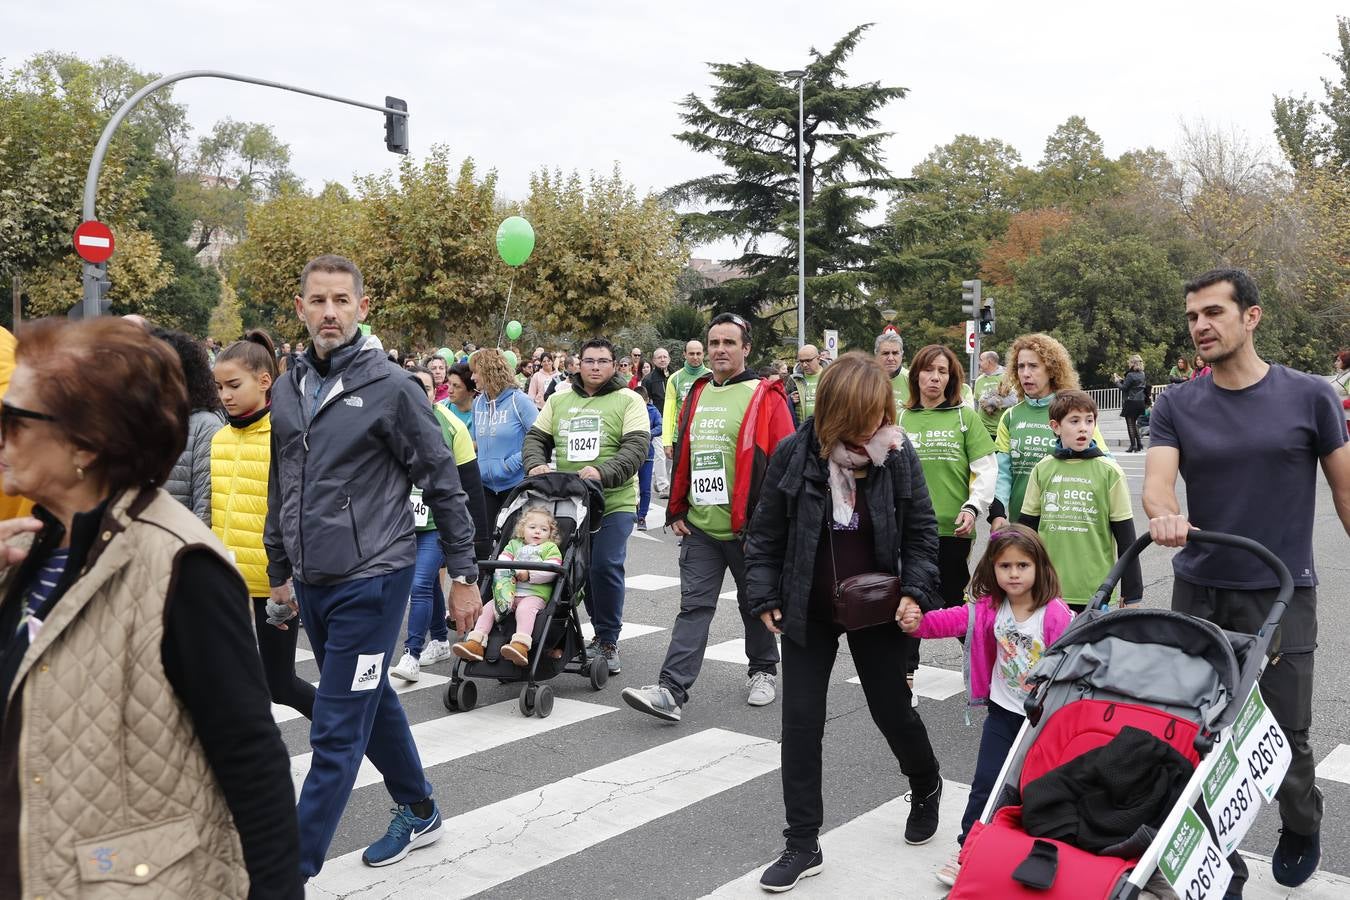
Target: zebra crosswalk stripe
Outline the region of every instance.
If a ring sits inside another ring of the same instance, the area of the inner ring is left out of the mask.
[[[411,731],[425,769],[617,711],[614,707],[560,698],[555,700],[552,713],[548,718],[526,717],[520,714],[517,699],[504,701],[469,712],[441,717],[412,726]],[[312,752],[291,757],[292,778],[298,795],[312,760]],[[353,790],[382,782],[382,777],[369,760],[363,760]]]
[[[484,891],[778,769],[779,745],[774,741],[713,727],[446,820],[439,843],[417,851],[392,872],[363,865],[360,850],[328,861],[309,887],[308,900],[358,895],[364,900],[385,897],[465,897]]]

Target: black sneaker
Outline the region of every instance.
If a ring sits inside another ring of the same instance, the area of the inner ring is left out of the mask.
[[[769,866],[762,875],[759,884],[762,889],[771,892],[779,893],[788,891],[795,887],[801,878],[813,876],[821,872],[823,868],[823,855],[818,844],[813,850],[803,850],[787,847],[778,860]]]
[[[1303,835],[1293,831],[1286,826],[1280,829],[1280,838],[1272,859],[1272,871],[1276,882],[1286,887],[1296,887],[1308,880],[1317,869],[1320,862],[1320,830],[1310,835]]]
[[[600,642],[598,637],[593,637],[584,649],[585,660],[593,660],[597,655],[599,651]]]
[[[921,795],[919,790],[913,787],[908,795],[912,807],[907,820],[904,838],[907,844],[918,845],[927,843],[935,835],[939,822],[939,808],[942,791],[942,782],[940,777],[935,787],[930,792]]]
[[[618,649],[616,643],[606,642],[601,642],[599,646],[598,654],[606,660],[609,675],[616,675],[621,673],[621,663]]]

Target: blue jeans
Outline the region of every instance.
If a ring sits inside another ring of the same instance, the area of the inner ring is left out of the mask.
[[[420,657],[429,628],[431,640],[448,641],[449,632],[446,620],[445,598],[437,575],[445,563],[438,533],[435,529],[416,534],[417,552],[411,592],[408,622],[408,633],[404,648],[415,657]]]
[[[604,515],[601,529],[592,537],[589,582],[585,603],[586,610],[595,630],[595,635],[601,642],[616,643],[621,629],[625,594],[625,568],[628,540],[632,533],[636,517],[634,512],[616,512]]]
[[[321,673],[314,704],[310,740],[313,751],[310,769],[302,786],[296,812],[299,826],[301,875],[306,880],[319,872],[349,798],[364,754],[383,776],[386,787],[395,803],[410,805],[432,796],[403,708],[387,677],[413,578],[413,566],[386,575],[321,586],[293,581],[304,627]]]
[[[648,458],[639,470],[639,498],[637,514],[637,520],[644,522],[650,509],[650,504],[652,493],[652,484],[654,461],[650,452]]]
[[[958,844],[963,844],[972,826],[982,813],[995,782],[1025,720],[1024,716],[1005,709],[992,701],[986,705],[987,715],[984,724],[968,802],[962,821]]]

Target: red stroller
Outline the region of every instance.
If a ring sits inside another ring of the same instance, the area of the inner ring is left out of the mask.
[[[1124,569],[1151,541],[1145,534],[1120,557],[1088,608],[1046,653],[1030,679],[1035,686],[1026,702],[1027,718],[984,808],[962,847],[960,872],[949,898],[1055,898],[1125,900],[1135,898],[1159,869],[1178,895],[1189,900],[1221,897],[1232,875],[1225,858],[1238,844],[1263,800],[1271,800],[1287,768],[1289,754],[1282,735],[1254,689],[1263,670],[1272,639],[1294,590],[1291,577],[1279,559],[1256,542],[1227,534],[1193,531],[1188,540],[1237,546],[1258,556],[1279,574],[1279,593],[1258,635],[1226,633],[1212,623],[1168,610],[1103,610]],[[1031,836],[1023,828],[1022,792],[1036,779],[1109,742],[1128,725],[1141,729],[1175,749],[1195,768],[1160,827],[1139,830],[1130,856],[1101,856],[1063,841]]]

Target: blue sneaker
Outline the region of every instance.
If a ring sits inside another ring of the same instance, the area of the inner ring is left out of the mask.
[[[415,815],[409,806],[401,805],[392,810],[394,817],[385,835],[367,848],[362,857],[364,864],[374,867],[389,865],[401,861],[414,849],[430,845],[439,839],[442,821],[439,808],[434,806],[432,814],[428,819],[422,819]]]

